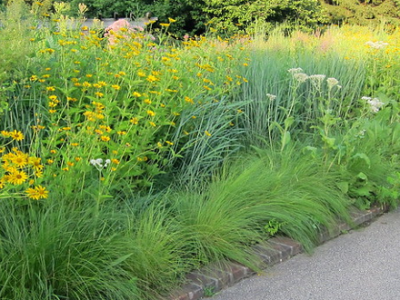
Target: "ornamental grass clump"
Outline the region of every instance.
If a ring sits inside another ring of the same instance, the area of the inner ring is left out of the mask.
[[[55,201],[48,205],[41,205],[39,201],[31,204],[9,202],[3,200],[0,204],[0,222],[2,230],[0,236],[0,267],[2,271],[0,275],[0,299],[60,299],[64,298],[77,299],[139,299],[140,292],[137,286],[137,279],[130,271],[126,259],[132,255],[130,248],[132,244],[130,239],[121,231],[117,232],[116,228],[121,225],[124,215],[111,209],[104,209],[98,212],[98,219],[94,220],[91,204],[82,206],[78,209],[69,203],[61,201]]]

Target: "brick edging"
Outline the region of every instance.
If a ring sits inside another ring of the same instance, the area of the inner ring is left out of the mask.
[[[233,285],[245,278],[255,274],[251,269],[236,262],[227,262],[222,264],[211,264],[199,270],[193,271],[186,276],[188,282],[172,293],[167,300],[198,300],[205,296],[205,290],[216,292]],[[260,268],[274,265],[303,252],[303,248],[300,243],[287,237],[279,236],[270,239],[266,242],[255,245],[253,248],[254,253],[261,258]],[[375,207],[365,211],[361,211],[355,209],[351,211],[351,217],[355,226],[363,224],[388,211],[389,207],[385,206],[383,207]],[[344,231],[352,229],[352,227],[345,223],[339,223],[330,233],[324,229],[320,234],[320,244],[337,237]]]

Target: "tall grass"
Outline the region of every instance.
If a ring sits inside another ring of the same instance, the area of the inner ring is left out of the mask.
[[[316,120],[322,117],[327,109],[334,110],[337,115],[344,118],[348,117],[351,111],[357,109],[357,99],[361,98],[365,84],[368,64],[363,60],[347,59],[340,53],[327,49],[320,49],[323,42],[315,37],[303,34],[305,41],[295,36],[291,38],[286,37],[279,30],[273,32],[267,41],[260,42],[258,38],[254,43],[254,47],[250,49],[252,60],[248,67],[243,69],[245,77],[249,79],[249,84],[242,87],[242,93],[236,97],[240,100],[248,100],[245,111],[245,119],[243,125],[246,129],[250,143],[263,144],[262,139],[268,139],[272,142],[278,140],[281,134],[274,124],[284,127],[285,120],[289,117],[293,117],[295,121],[292,128],[303,134],[310,131],[310,127],[316,124]],[[308,80],[303,83],[297,81],[287,70],[301,68],[300,72],[309,75],[323,75],[327,78],[334,78],[339,81],[340,89],[335,88],[331,90],[325,81],[317,85],[313,84],[312,80]],[[329,97],[330,102],[326,103]]]
[[[128,257],[127,247],[131,244],[117,230],[120,223],[118,214],[111,211],[101,211],[95,220],[92,207],[79,209],[71,208],[69,204],[58,201],[48,207],[42,207],[34,203],[29,207],[5,201],[0,204],[1,213],[0,222],[1,226],[0,237],[0,267],[2,271],[0,275],[0,298],[5,299],[131,299],[139,296],[136,280],[126,269],[124,260]]]
[[[271,220],[275,220],[279,223],[284,224],[282,231],[289,236],[301,242],[307,250],[311,250],[317,238],[318,229],[321,224],[329,229],[334,225],[338,218],[348,221],[347,207],[349,203],[345,196],[339,191],[335,184],[338,174],[333,173],[325,173],[318,158],[313,157],[302,154],[301,148],[297,147],[288,147],[284,152],[273,150],[258,150],[258,157],[253,154],[245,155],[232,162],[222,175],[223,180],[218,180],[210,186],[210,192],[213,197],[221,197],[221,202],[244,201],[247,208],[251,206],[257,216],[252,223],[253,227],[263,227]]]

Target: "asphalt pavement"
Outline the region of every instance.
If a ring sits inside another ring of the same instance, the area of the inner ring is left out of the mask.
[[[353,230],[317,247],[312,255],[306,254],[300,254],[286,261],[266,269],[263,274],[258,275],[243,280],[232,287],[222,291],[212,297],[206,299],[213,300],[400,300],[400,210],[398,209],[379,217],[367,227]]]

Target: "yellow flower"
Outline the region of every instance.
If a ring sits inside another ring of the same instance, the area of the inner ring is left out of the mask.
[[[14,140],[20,141],[24,139],[24,136],[21,131],[13,130],[15,131],[9,132],[9,136]]]
[[[0,189],[4,188],[5,184],[4,179],[0,179]]]
[[[28,162],[27,157],[27,155],[25,155],[22,153],[18,153],[18,154],[11,158],[12,163],[14,163],[17,167],[22,168],[26,166]]]
[[[46,188],[40,185],[34,188],[28,188],[26,191],[27,194],[29,198],[36,200],[38,200],[42,198],[44,199],[48,198],[48,193],[49,193],[46,189]]]
[[[176,20],[171,18],[168,18],[169,22],[172,23],[176,22]]]
[[[55,91],[55,87],[54,86],[50,86],[45,88],[47,89],[45,90],[50,91]]]
[[[150,82],[154,82],[158,80],[158,78],[152,75],[150,75],[145,79]]]
[[[193,99],[190,98],[186,96],[185,95],[184,99],[187,103],[194,104],[194,103]]]
[[[4,137],[9,137],[10,136],[10,132],[4,130],[0,132],[0,134]]]
[[[171,25],[168,23],[160,23],[160,26],[164,27],[168,27]]]
[[[147,114],[152,117],[153,117],[157,114],[155,112],[151,110],[147,110]]]
[[[111,87],[116,90],[120,90],[121,87],[118,85],[112,85]]]
[[[211,135],[211,133],[206,130],[205,133],[206,136],[210,137]]]
[[[110,137],[106,136],[101,136],[100,139],[105,142],[106,142],[110,141]]]
[[[71,143],[71,146],[75,147],[79,146],[79,143]]]
[[[41,163],[41,158],[33,157],[29,157],[29,163],[36,172],[38,172],[42,170],[43,169],[43,165]]]
[[[93,85],[92,84],[86,81],[82,83],[82,86],[88,88],[89,88]]]
[[[103,130],[105,130],[107,132],[111,132],[112,130],[110,126],[100,125],[99,127]]]
[[[49,160],[48,158],[47,163],[50,164],[54,163],[54,160],[50,159]]]
[[[16,171],[10,174],[9,175],[8,182],[15,185],[19,185],[24,183],[27,180],[28,176],[25,172],[21,171]]]
[[[133,96],[137,97],[141,97],[141,94],[137,92],[133,92]]]
[[[117,159],[111,159],[111,162],[118,165],[119,163],[120,165],[120,161]]]
[[[103,97],[104,95],[104,94],[100,92],[96,92],[95,95],[98,97]]]
[[[139,121],[139,119],[135,117],[131,119],[130,122],[135,125],[137,125]]]
[[[34,125],[30,127],[36,132],[41,130],[45,128],[45,126],[39,125],[36,126]]]
[[[152,127],[156,127],[156,124],[153,122],[149,122],[149,123]]]

